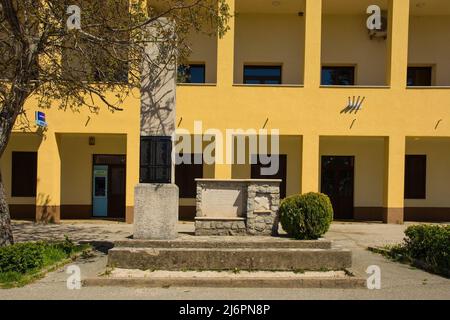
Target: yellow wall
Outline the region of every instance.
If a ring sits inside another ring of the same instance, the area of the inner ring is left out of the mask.
[[[427,17],[427,23],[434,25],[419,30],[412,17],[412,32],[419,34],[417,42],[425,41],[424,50],[409,49],[415,52],[408,57],[408,39],[413,49],[416,45],[409,35],[410,0],[390,1],[391,20],[389,26],[390,33],[387,40],[369,40],[362,13],[340,16],[323,14],[321,0],[306,0],[305,17],[298,17],[295,11],[288,14],[265,14],[258,16],[244,12],[231,20],[229,32],[217,42],[217,56],[212,41],[208,43],[202,53],[203,40],[194,40],[192,62],[217,61],[217,72],[207,66],[207,80],[217,85],[177,86],[177,123],[180,129],[193,130],[194,120],[202,120],[204,129],[215,128],[224,131],[229,128],[279,129],[282,137],[298,137],[291,142],[282,140],[282,147],[288,154],[288,193],[319,190],[319,155],[323,152],[355,152],[357,158],[357,192],[355,204],[361,206],[382,206],[401,210],[403,203],[404,142],[406,136],[433,137],[450,137],[449,104],[450,88],[406,88],[407,60],[420,62],[434,58],[440,70],[447,70],[437,76],[443,83],[448,81],[450,67],[448,61],[449,32],[443,26],[445,18]],[[136,90],[122,105],[125,111],[109,112],[98,99],[93,102],[101,107],[98,115],[85,110],[77,112],[59,110],[56,104],[46,112],[49,125],[45,139],[39,147],[38,191],[50,196],[53,205],[58,205],[61,198],[72,201],[85,199],[85,195],[75,199],[60,187],[61,180],[58,159],[58,146],[65,148],[65,134],[82,134],[86,135],[105,134],[126,135],[127,171],[127,207],[133,206],[135,185],[139,175],[139,129],[140,93]],[[258,86],[232,85],[242,81],[243,62],[283,64],[284,83],[303,83],[305,86]],[[358,64],[357,83],[369,87],[320,88],[321,63]],[[379,152],[382,142],[363,139],[364,143],[355,138],[334,144],[323,138],[319,148],[319,136],[360,137],[385,137],[384,151]],[[344,112],[349,97],[364,97],[362,108],[359,112]],[[233,171],[232,165],[215,165],[214,176],[218,178],[232,178]],[[447,205],[447,194],[436,191],[436,198],[430,198],[426,204],[432,206]],[[33,119],[37,101],[30,99],[26,106],[29,118]],[[346,0],[349,9],[360,0]],[[445,171],[444,160],[438,160],[436,165]],[[234,1],[228,0],[233,13],[235,6]],[[385,197],[380,184],[384,180]],[[420,58],[420,52],[431,57]],[[77,157],[77,150],[73,150],[73,158]],[[62,177],[68,176],[63,167]],[[69,152],[62,158],[71,158]],[[381,88],[374,85],[389,84]],[[122,141],[119,148],[123,151],[124,146]],[[110,151],[114,151],[117,146],[111,146]],[[369,149],[366,142],[375,147]],[[432,30],[424,35],[423,30]],[[113,99],[113,93],[107,95]]]
[[[90,146],[88,142],[89,135],[80,135],[62,134],[60,142],[61,174],[61,204],[72,205],[88,205],[92,204],[92,176],[93,154],[105,154],[126,155],[126,136],[122,135],[94,135],[96,141],[95,146]]]
[[[322,65],[342,65],[355,66],[355,85],[386,85],[386,52],[387,54],[386,40],[382,39],[376,39],[370,40],[366,24],[367,16],[363,15],[324,15],[323,19],[322,34]]]
[[[234,71],[234,83],[243,83],[243,68],[244,64],[265,64],[282,65],[282,84],[303,84],[304,40],[304,17],[299,17],[296,13],[288,14],[250,14],[242,13],[237,15],[236,20]]]
[[[124,110],[113,112],[107,109],[99,99],[94,98],[93,103],[100,107],[98,113],[94,113],[86,108],[78,110],[61,110],[56,102],[51,108],[42,110],[37,108],[37,104],[33,97],[28,100],[26,107],[29,120],[33,122],[35,110],[40,110],[45,112],[48,125],[43,134],[38,150],[38,159],[37,196],[35,202],[30,199],[26,200],[26,204],[36,203],[38,207],[50,207],[52,214],[59,214],[57,209],[62,204],[90,204],[91,179],[87,174],[92,170],[91,162],[87,162],[88,153],[82,146],[85,141],[87,147],[87,140],[89,135],[122,135],[120,142],[108,142],[103,145],[101,137],[98,141],[100,142],[99,152],[127,154],[126,206],[131,209],[134,204],[134,188],[139,180],[139,165],[140,95],[139,91],[134,91],[124,102],[121,106]],[[26,145],[21,143],[13,136],[9,149],[14,150],[19,149]],[[32,124],[26,131],[30,134],[39,130]],[[109,100],[115,102],[114,93],[108,91],[107,95]],[[75,162],[76,158],[86,162],[82,169],[80,163]],[[70,170],[71,165],[78,168],[80,172]],[[13,198],[11,204],[23,204]],[[79,188],[73,188],[69,185],[72,181]],[[2,162],[8,159],[7,154],[2,158]],[[14,131],[24,131],[18,126]],[[73,138],[67,138],[66,134],[72,135]],[[71,148],[71,143],[75,143],[75,147]],[[80,135],[77,139],[74,135]],[[58,221],[58,217],[52,220]],[[79,137],[84,135],[84,139]]]
[[[409,64],[419,66],[434,66],[433,85],[442,86],[450,86],[450,16],[411,16],[410,21],[409,52]]]

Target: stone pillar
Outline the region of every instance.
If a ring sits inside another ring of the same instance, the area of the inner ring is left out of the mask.
[[[142,138],[149,137],[171,139],[175,132],[176,107],[176,78],[177,74],[176,57],[176,48],[173,41],[167,40],[167,34],[173,30],[173,23],[166,18],[161,18],[148,27],[155,41],[148,44],[143,67],[141,97],[141,153],[142,151]],[[178,214],[179,192],[177,187],[174,183],[174,164],[171,160],[171,177],[162,183],[158,181],[143,181],[135,187],[134,208],[134,239],[172,239],[177,237],[176,227],[178,220]],[[162,152],[157,147],[149,152]],[[140,174],[140,181],[144,175]],[[163,41],[157,41],[160,37]]]
[[[134,209],[135,213],[134,222],[134,233],[133,237],[136,239],[174,239],[177,237],[178,209],[178,188],[173,184],[138,184],[135,188],[135,202]]]
[[[149,43],[146,50],[143,68],[142,78],[141,101],[141,136],[170,136],[174,133],[176,116],[175,110],[176,102],[176,78],[177,74],[176,57],[176,48],[173,47],[174,43],[169,41],[162,41],[168,35],[161,35],[161,40],[157,43]],[[158,41],[158,34],[165,31],[170,32],[173,27],[172,23],[165,18],[160,18],[149,27],[151,34],[156,34],[154,40]],[[148,65],[150,61],[153,65]]]
[[[278,236],[279,218],[278,214],[280,203],[280,186],[281,180],[275,180],[259,182],[250,179],[247,190],[247,206],[246,210],[247,228],[248,234],[253,235]]]
[[[50,130],[45,133],[38,150],[37,179],[36,204],[36,221],[41,222],[60,222],[61,190],[61,162],[58,147],[60,136]]]
[[[404,217],[404,183],[405,161],[405,136],[393,136],[386,138],[385,145],[385,173],[384,196],[384,206],[383,223],[395,223],[399,224],[403,223]]]

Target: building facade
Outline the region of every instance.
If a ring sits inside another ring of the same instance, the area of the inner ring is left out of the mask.
[[[280,133],[280,169],[274,178],[282,178],[282,196],[315,191],[327,193],[333,202],[336,218],[400,223],[406,220],[421,221],[450,221],[450,213],[450,105],[450,2],[443,0],[227,0],[233,15],[228,33],[221,38],[192,34],[192,50],[186,78],[177,87],[177,128],[194,132],[195,121],[201,121],[204,130],[211,129],[278,129]],[[82,219],[94,217],[120,218],[133,223],[134,186],[139,182],[140,92],[135,92],[123,104],[123,111],[112,113],[102,107],[97,115],[86,110],[76,113],[52,108],[44,111],[48,125],[44,131],[36,127],[24,132],[18,124],[1,162],[2,173],[13,218],[30,218],[40,220]],[[180,218],[191,219],[195,214],[195,178],[239,179],[260,178],[258,164],[208,164],[179,165],[175,170],[176,181],[180,188]],[[370,33],[366,25],[369,5],[378,5],[382,10],[384,30]],[[37,106],[31,99],[25,107],[31,119]]]

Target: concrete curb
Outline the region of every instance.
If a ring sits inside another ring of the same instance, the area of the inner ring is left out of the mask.
[[[120,287],[153,288],[161,287],[165,288],[170,287],[197,287],[230,288],[317,288],[340,289],[361,289],[366,288],[366,280],[359,277],[331,278],[307,278],[297,279],[277,277],[271,278],[243,278],[207,277],[185,278],[181,277],[161,278],[118,278],[99,277],[95,278],[90,278],[83,280],[83,286],[89,287],[108,286]]]

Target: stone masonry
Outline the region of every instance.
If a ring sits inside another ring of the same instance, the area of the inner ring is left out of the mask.
[[[196,235],[201,236],[230,236],[247,235],[247,230],[246,226],[245,219],[241,218],[237,218],[235,219],[231,218],[227,219],[226,218],[214,220],[212,219],[206,218],[204,219],[196,219],[195,226],[196,231]]]
[[[235,180],[225,180],[197,179],[197,197],[196,201],[197,211],[197,215],[195,224],[196,234],[200,236],[207,235],[247,235],[264,236],[277,235],[278,229],[278,212],[280,201],[280,189],[279,187],[281,180],[255,180],[251,179]],[[225,207],[227,211],[222,210]]]

